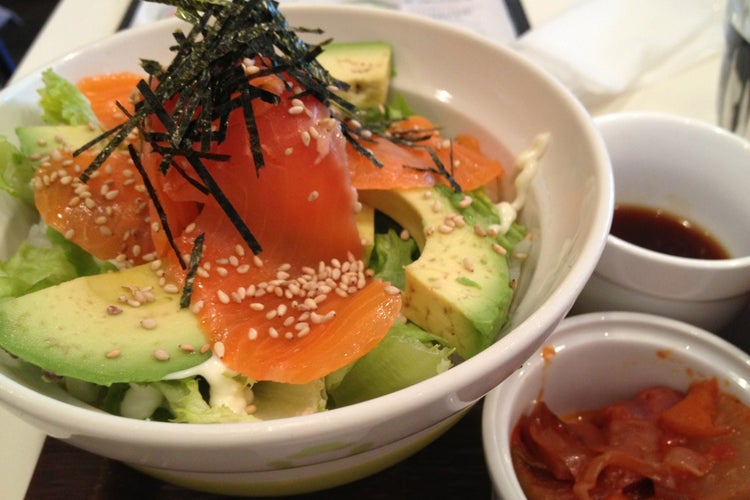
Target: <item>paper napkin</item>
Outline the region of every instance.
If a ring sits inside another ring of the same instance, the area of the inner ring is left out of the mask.
[[[587,106],[596,105],[625,92],[656,82],[716,54],[723,49],[723,20],[726,2],[722,0],[586,0],[545,23],[533,28],[510,45],[516,50],[538,64],[560,80]]]

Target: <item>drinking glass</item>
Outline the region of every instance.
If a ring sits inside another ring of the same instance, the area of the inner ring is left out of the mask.
[[[750,138],[750,0],[728,0],[725,24],[725,44],[720,76],[718,94],[718,122],[720,126],[746,138]]]

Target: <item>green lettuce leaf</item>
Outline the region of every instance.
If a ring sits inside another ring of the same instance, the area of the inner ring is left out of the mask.
[[[16,297],[83,276],[100,273],[114,267],[108,263],[102,263],[55,231],[48,228],[44,236],[35,238],[33,242],[28,240],[23,242],[14,255],[4,261],[0,262],[0,298]]]
[[[371,399],[405,388],[449,369],[453,364],[450,358],[455,349],[445,345],[444,341],[424,330],[412,323],[396,323],[377,346],[361,358],[352,364],[340,369],[326,377],[326,384],[333,406],[340,407]]]
[[[33,191],[31,185],[31,181],[34,175],[34,166],[30,160],[14,145],[8,142],[7,138],[0,136],[0,188],[15,197],[20,199],[31,206],[33,206],[34,200]]]
[[[258,417],[245,413],[238,413],[223,405],[211,406],[204,398],[200,390],[198,380],[194,378],[164,381],[154,383],[164,395],[169,409],[173,416],[171,421],[185,423],[220,423],[258,421]]]
[[[414,261],[419,252],[415,241],[411,238],[404,240],[400,236],[394,229],[390,229],[385,233],[379,233],[375,235],[373,251],[369,265],[375,272],[374,276],[388,282],[401,289],[404,289],[405,283],[404,265],[405,266]]]
[[[42,120],[49,125],[86,125],[90,123],[99,123],[88,100],[78,89],[74,84],[57,74],[52,70],[48,69],[42,73],[44,87],[38,91],[40,98],[39,104],[42,110]]]
[[[467,208],[460,208],[460,204],[463,199],[465,194],[461,193],[457,193],[446,186],[436,186],[436,188],[441,190],[450,197],[452,203],[457,210],[461,214],[468,225],[478,225],[484,227],[488,227],[495,224],[499,224],[500,220],[493,202],[488,196],[485,190],[482,188],[472,191],[466,194],[470,195],[473,201]],[[527,229],[522,224],[514,223],[505,234],[498,234],[495,238],[496,242],[505,248],[510,254],[518,243],[523,240],[527,233]]]

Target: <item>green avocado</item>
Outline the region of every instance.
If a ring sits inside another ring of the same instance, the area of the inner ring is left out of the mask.
[[[378,41],[366,41],[364,42],[335,42],[323,46],[323,52],[317,56],[317,60],[334,78],[346,82],[351,87],[347,90],[339,92],[342,97],[359,108],[364,109],[381,106],[386,102],[392,70],[392,48],[390,44]]]
[[[512,294],[506,256],[499,252],[493,238],[479,235],[470,224],[455,224],[460,211],[445,192],[437,189],[426,188],[409,190],[384,190],[360,191],[360,200],[389,216],[407,230],[416,241],[420,249],[420,258],[405,267],[405,285],[402,310],[404,316],[424,329],[445,339],[465,360],[493,343],[506,320]]]
[[[200,353],[201,347],[206,341],[192,312],[179,306],[180,293],[171,293],[159,285],[158,277],[148,264],[123,270],[79,278],[16,298],[0,302],[0,345],[10,353],[49,372],[103,385],[119,382],[144,382],[161,380],[168,374],[195,366],[208,358],[211,353]]]
[[[369,261],[373,250],[375,237],[375,215],[373,207],[362,205],[361,210],[357,211],[355,221],[357,228],[363,247],[363,255],[362,259],[365,263]]]
[[[75,126],[67,125],[36,125],[16,127],[16,133],[19,140],[19,148],[27,157],[42,156],[50,153],[56,149],[66,148],[75,150],[93,140],[102,132],[96,128],[86,125]]]

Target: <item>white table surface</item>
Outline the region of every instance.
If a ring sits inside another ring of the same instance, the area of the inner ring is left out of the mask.
[[[11,82],[65,55],[71,51],[107,36],[117,30],[130,4],[130,0],[61,0],[23,60],[19,63]],[[667,112],[715,123],[716,86],[719,69],[718,56],[697,63],[684,71],[647,88],[643,88],[615,99],[590,111],[594,115],[623,110],[642,110]],[[0,498],[10,500],[23,499],[45,438],[43,434],[0,407],[0,468]],[[524,6],[532,27],[546,21],[583,0],[524,0]],[[83,18],[98,20],[94,23],[86,22],[86,29],[75,29]]]

